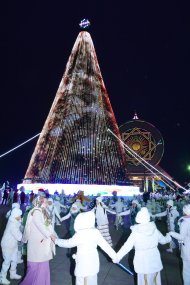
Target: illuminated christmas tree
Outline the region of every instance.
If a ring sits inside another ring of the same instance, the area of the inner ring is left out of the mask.
[[[39,181],[45,183],[69,183],[92,184],[117,184],[118,181],[125,181],[126,177],[126,165],[124,149],[121,143],[108,132],[108,128],[118,136],[120,137],[119,131],[103,80],[99,66],[96,54],[90,34],[86,30],[79,33],[68,61],[64,75],[62,79],[50,111],[38,141],[25,176],[25,180],[29,179],[33,182]]]

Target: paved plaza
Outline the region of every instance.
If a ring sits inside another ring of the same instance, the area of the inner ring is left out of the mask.
[[[100,271],[98,275],[98,285],[135,285],[136,283],[135,277],[132,276],[127,273],[117,265],[112,263],[109,259],[104,253],[99,250],[100,262]],[[51,277],[51,285],[74,285],[74,277],[73,279],[71,273],[73,270],[73,260],[69,256],[68,249],[56,247],[56,255],[52,261],[50,261]],[[182,265],[179,252],[177,249],[173,254],[165,252],[167,245],[163,245],[159,247],[161,254],[164,269],[163,269],[161,273],[162,281],[162,285],[182,285],[181,269]],[[129,235],[130,231],[127,217],[125,217],[125,223],[123,228],[120,228],[117,232],[114,226],[114,217],[110,214],[110,231],[113,241],[114,246],[113,246],[116,251],[121,247]],[[1,239],[6,222],[5,214],[10,208],[6,206],[0,206],[0,237]],[[66,238],[68,234],[68,223],[63,222],[61,226],[56,226],[56,230],[60,238]],[[133,256],[134,252],[132,250],[129,254],[122,259],[121,263],[128,268],[133,271]],[[157,226],[161,231],[164,235],[166,232],[166,228],[164,220],[157,222]],[[18,268],[18,273],[23,275],[24,269],[24,265],[19,263]],[[17,281],[11,281],[11,285],[16,285],[20,283]],[[0,265],[2,262],[2,256],[0,253]],[[9,280],[9,273],[8,278]]]

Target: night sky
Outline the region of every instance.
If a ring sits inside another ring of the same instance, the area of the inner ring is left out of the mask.
[[[149,1],[126,1],[73,1],[43,1],[13,1],[13,5],[8,0],[7,7],[1,7],[0,28],[1,35],[0,48],[0,124],[1,128],[0,145],[0,155],[40,132],[48,114],[74,43],[80,31],[79,23],[81,19],[88,18],[92,24],[89,30],[92,37],[101,70],[115,116],[119,126],[132,118],[136,109],[139,118],[149,122],[156,126],[162,134],[165,142],[165,151],[160,164],[174,179],[183,185],[190,180],[190,170],[188,173],[187,166],[190,162],[190,129],[189,125],[190,103],[190,63],[189,59],[190,47],[190,32],[189,9],[177,1]],[[20,182],[24,176],[37,140],[36,139],[30,143],[0,159],[0,185],[7,179],[12,183]]]

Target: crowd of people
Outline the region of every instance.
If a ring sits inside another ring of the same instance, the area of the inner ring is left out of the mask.
[[[118,263],[131,249],[135,249],[134,262],[134,269],[137,274],[138,285],[154,284],[161,285],[160,273],[163,267],[158,248],[158,244],[168,244],[167,251],[171,254],[174,248],[179,247],[183,264],[183,279],[184,285],[190,285],[190,196],[170,191],[150,193],[137,196],[131,198],[112,196],[114,197],[93,196],[85,197],[82,191],[73,196],[66,196],[63,190],[60,195],[57,191],[51,196],[47,190],[39,189],[38,194],[31,192],[27,195],[22,187],[15,195],[9,186],[4,187],[0,202],[2,206],[6,205],[12,208],[6,213],[7,223],[1,242],[3,261],[0,274],[0,284],[11,284],[6,275],[10,269],[10,279],[22,280],[20,285],[50,285],[50,274],[49,261],[54,257],[56,246],[76,249],[72,252],[76,263],[75,269],[76,285],[86,284],[91,285],[97,285],[97,275],[99,271],[98,245],[111,259],[114,263]],[[115,252],[109,229],[109,220],[108,215],[112,215],[116,232],[124,223],[124,217],[128,216],[131,233],[119,251]],[[69,218],[69,239],[59,239],[55,225],[59,226]],[[157,228],[155,220],[166,217],[168,231],[165,237]],[[25,272],[23,277],[17,273],[17,264],[25,261]]]

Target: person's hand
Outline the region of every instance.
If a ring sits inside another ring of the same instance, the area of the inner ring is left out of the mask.
[[[52,234],[50,237],[53,242],[55,242],[56,238],[56,236]]]
[[[117,257],[117,256],[113,258],[112,261],[114,263],[119,263],[119,259]]]

